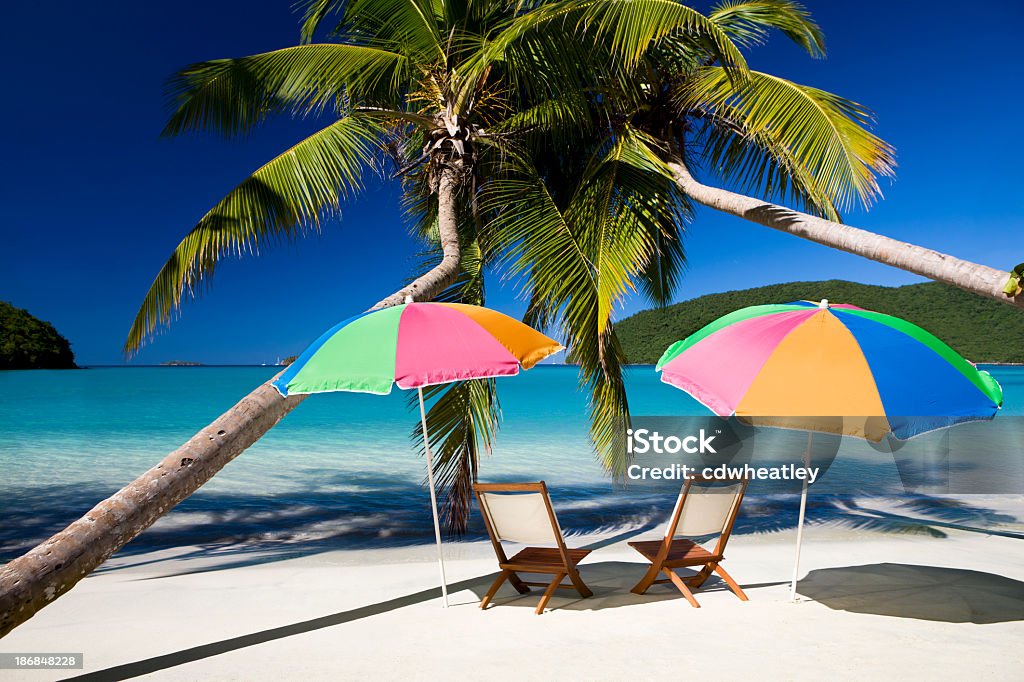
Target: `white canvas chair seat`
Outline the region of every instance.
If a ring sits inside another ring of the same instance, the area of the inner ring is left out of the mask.
[[[480,493],[479,500],[482,512],[488,516],[498,540],[524,544],[537,543],[556,543],[561,531],[553,527],[543,495],[539,493]]]
[[[700,606],[690,589],[700,587],[713,572],[717,573],[741,600],[748,601],[745,593],[720,564],[724,559],[724,550],[732,530],[748,481],[744,479],[737,479],[726,485],[714,485],[710,479],[697,478],[686,481],[677,500],[662,540],[638,541],[628,543],[652,563],[646,573],[633,589],[633,593],[644,594],[653,584],[672,582],[694,608]],[[719,535],[715,549],[709,550],[696,543],[693,539],[710,535]],[[684,580],[673,569],[700,566],[700,572]]]
[[[534,612],[541,614],[555,590],[561,587],[575,589],[583,598],[593,595],[579,576],[576,566],[591,550],[570,549],[566,546],[544,482],[506,484],[475,484],[474,489],[501,571],[481,602],[481,608],[486,608],[502,584],[508,580],[520,594],[530,593],[529,586],[543,586],[547,588]],[[527,546],[510,558],[505,553],[502,542],[549,545],[545,547]],[[520,578],[519,573],[538,573],[554,575],[550,583],[527,582]],[[571,584],[561,584],[564,577],[570,578]]]
[[[740,500],[745,484],[738,482],[727,486],[705,486],[697,485],[691,486],[687,494],[684,489],[678,497],[673,517],[675,517],[679,505],[683,504],[682,513],[678,515],[678,522],[671,537],[697,537],[722,534],[729,523],[734,511]],[[666,528],[667,536],[671,528]]]

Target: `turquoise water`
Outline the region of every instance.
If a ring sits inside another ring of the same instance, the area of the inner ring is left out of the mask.
[[[417,414],[409,410],[407,393],[396,389],[389,397],[341,393],[313,396],[161,523],[132,543],[137,548],[177,544],[216,543],[312,543],[341,545],[396,544],[429,540],[430,534],[422,460],[414,453],[408,435],[417,425]],[[156,462],[274,373],[274,367],[212,367],[208,368],[98,368],[79,371],[0,372],[0,561],[9,557],[64,526]],[[543,366],[513,378],[498,379],[504,423],[494,454],[483,461],[481,479],[545,479],[556,492],[563,525],[584,529],[617,525],[625,519],[642,524],[661,514],[660,502],[610,494],[613,487],[587,445],[586,397],[578,391],[575,367]],[[661,383],[651,367],[630,368],[627,385],[634,415],[702,415],[706,411],[685,394]],[[1024,367],[990,368],[1005,388],[1006,407],[996,421],[1024,413]],[[869,473],[853,444],[848,475],[891,477],[893,464],[874,459]],[[759,529],[772,528],[775,521],[764,520]]]

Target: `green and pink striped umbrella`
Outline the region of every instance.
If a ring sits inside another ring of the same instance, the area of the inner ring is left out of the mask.
[[[345,320],[326,332],[302,353],[272,384],[283,396],[338,391],[389,394],[395,384],[404,389],[417,389],[440,575],[443,606],[448,604],[432,459],[422,387],[458,381],[515,375],[563,348],[559,343],[524,324],[498,312],[481,307],[454,303],[415,303],[409,298],[405,304],[364,313]]]
[[[299,356],[272,384],[283,395],[344,391],[389,394],[394,383],[404,390],[461,380],[514,375],[562,349],[559,343],[513,318],[483,307],[452,303],[407,303],[361,314],[343,321],[325,333]]]

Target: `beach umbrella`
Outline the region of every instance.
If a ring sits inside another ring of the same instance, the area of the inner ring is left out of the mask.
[[[528,369],[544,358],[562,349],[560,344],[528,326],[503,314],[479,306],[451,303],[415,303],[408,299],[405,304],[364,313],[343,321],[325,333],[304,351],[272,384],[282,396],[339,391],[362,392],[383,395],[389,394],[395,384],[402,389],[416,389],[418,394],[443,601],[448,606],[431,452],[427,429],[422,387],[458,381],[516,375],[521,369]]]
[[[662,381],[685,391],[720,417],[736,416],[748,423],[809,431],[804,463],[808,465],[814,431],[854,436],[877,442],[889,435],[902,441],[926,432],[966,422],[992,419],[1002,404],[1002,389],[990,374],[980,370],[926,330],[899,318],[844,304],[832,305],[825,299],[819,303],[805,302],[747,307],[721,317],[666,350],[657,365]],[[801,495],[791,597],[795,598],[807,494],[806,478]]]

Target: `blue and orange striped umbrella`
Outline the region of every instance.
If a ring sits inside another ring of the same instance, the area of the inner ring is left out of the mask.
[[[849,305],[829,305],[825,299],[818,304],[807,301],[747,307],[721,317],[666,350],[657,365],[663,381],[684,390],[720,417],[735,416],[752,424],[805,430],[809,432],[804,464],[810,466],[811,432],[828,432],[880,441],[888,434],[904,440],[926,432],[966,422],[992,419],[1003,404],[1002,388],[989,373],[978,369],[931,333],[905,320]],[[797,528],[796,551],[790,593],[795,600],[807,493],[806,478],[802,490]]]

